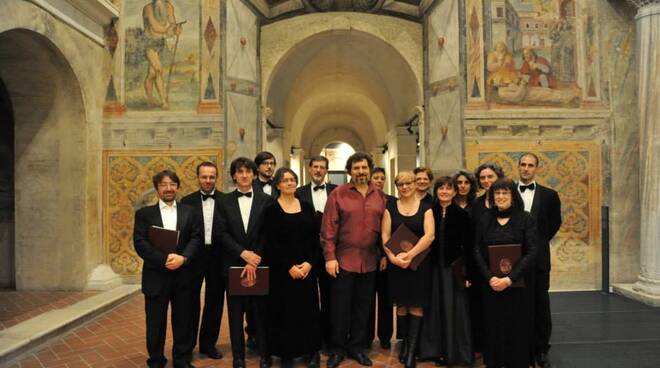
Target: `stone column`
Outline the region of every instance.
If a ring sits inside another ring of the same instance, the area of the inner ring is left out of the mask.
[[[631,285],[615,285],[615,291],[652,305],[660,306],[660,145],[656,144],[660,141],[660,81],[660,30],[660,0],[628,0],[639,8],[636,17],[637,35],[637,45],[636,49],[638,69],[638,109],[640,128],[640,190],[641,212],[640,249],[640,272],[637,282]]]

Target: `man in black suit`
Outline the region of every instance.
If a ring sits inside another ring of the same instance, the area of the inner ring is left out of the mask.
[[[180,181],[176,173],[166,170],[153,176],[153,184],[158,194],[159,200],[156,205],[144,207],[136,212],[133,240],[136,251],[144,261],[142,275],[142,291],[145,297],[146,331],[147,348],[149,356],[147,363],[149,367],[165,367],[167,360],[164,356],[164,348],[166,333],[168,304],[172,307],[171,319],[173,334],[173,347],[172,352],[173,366],[177,368],[193,367],[189,361],[188,351],[192,342],[191,328],[194,291],[193,283],[195,272],[190,265],[197,253],[200,246],[201,236],[199,225],[193,209],[183,204],[178,204],[175,200]],[[150,242],[148,234],[151,226],[162,227],[166,229],[179,231],[176,253],[167,254],[159,250]]]
[[[228,286],[229,268],[233,266],[245,267],[243,273],[249,279],[256,278],[256,268],[260,265],[263,248],[262,234],[263,210],[273,200],[260,190],[253,190],[253,180],[257,170],[255,163],[244,157],[239,157],[230,164],[230,174],[237,187],[235,191],[223,195],[219,201],[218,214],[215,218],[217,225],[216,242],[221,244],[223,252],[222,265],[223,279]],[[245,345],[243,329],[244,316],[248,310],[252,311],[254,318],[253,324],[255,329],[257,349],[261,358],[260,368],[268,368],[271,364],[271,359],[268,353],[266,338],[266,296],[236,296],[228,294],[227,299],[229,326],[234,368],[245,368]]]
[[[536,262],[535,289],[535,325],[536,363],[543,368],[550,368],[551,364],[548,358],[549,342],[552,330],[549,293],[551,261],[549,243],[558,231],[562,223],[561,214],[561,203],[557,191],[535,183],[535,175],[539,165],[539,157],[532,153],[525,153],[520,157],[518,165],[520,180],[518,184],[518,189],[524,203],[525,211],[530,212],[532,217],[536,219],[537,225],[538,239],[540,247]]]
[[[267,151],[261,151],[255,157],[254,162],[257,167],[257,173],[254,182],[254,186],[273,198],[277,198],[277,190],[273,185],[273,176],[277,166],[276,160],[273,154]]]
[[[300,187],[296,191],[296,197],[312,205],[316,212],[316,222],[318,231],[320,232],[322,217],[326,202],[330,194],[337,186],[333,184],[325,182],[329,164],[328,159],[323,156],[319,155],[311,158],[309,164],[308,170],[312,182]],[[321,327],[323,344],[326,345],[330,342],[330,290],[331,277],[325,272],[318,272],[318,279],[321,307]],[[319,270],[323,270],[325,266],[325,261],[320,257],[318,264],[314,266]]]
[[[216,348],[223,312],[225,286],[220,273],[221,261],[221,253],[220,244],[213,244],[214,222],[214,217],[218,200],[222,193],[216,191],[217,167],[214,163],[206,161],[197,166],[197,178],[200,189],[188,195],[182,199],[182,203],[194,207],[202,232],[202,244],[199,255],[191,265],[196,271],[194,283],[194,297],[192,331],[192,342],[189,353],[191,356],[197,337],[199,328],[199,351],[210,358],[215,359],[222,359],[222,354]],[[203,316],[199,327],[200,311],[200,300],[199,295],[204,279],[206,283]]]

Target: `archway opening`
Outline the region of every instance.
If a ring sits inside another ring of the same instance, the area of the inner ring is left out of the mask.
[[[339,185],[346,183],[349,179],[345,169],[346,160],[357,151],[350,144],[343,142],[333,142],[326,145],[319,153],[327,158],[329,162],[328,167],[328,182]]]
[[[14,126],[12,106],[9,96],[4,83],[0,78],[0,288],[15,288],[14,247],[14,142]]]
[[[10,100],[13,119],[7,124],[3,123],[3,142],[10,139],[4,135],[8,125],[12,126],[11,144],[7,143],[3,147],[11,147],[13,186],[14,229],[13,233],[14,255],[13,265],[16,290],[44,290],[83,289],[87,276],[85,233],[87,159],[86,154],[86,132],[84,106],[79,83],[67,59],[49,39],[38,33],[23,29],[15,29],[0,33],[0,76],[5,88],[5,99]]]
[[[368,33],[352,29],[323,31],[307,38],[291,47],[277,63],[266,86],[266,105],[272,113],[269,117],[271,124],[284,128],[281,140],[273,145],[282,145],[275,150],[286,153],[292,148],[300,148],[306,159],[319,152],[330,143],[340,141],[349,144],[357,151],[380,153],[389,140],[396,139],[395,129],[415,115],[415,107],[423,105],[419,84],[411,67],[403,56],[392,45],[380,38]]]

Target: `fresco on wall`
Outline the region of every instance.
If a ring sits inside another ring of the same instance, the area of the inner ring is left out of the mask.
[[[200,30],[199,32],[200,8],[198,1],[186,0],[125,0],[123,19],[125,31],[125,96],[127,108],[133,110],[153,111],[164,110],[195,110],[199,97]]]
[[[488,101],[495,104],[507,105],[579,107],[583,95],[579,73],[579,66],[586,70],[592,66],[578,62],[578,19],[576,15],[576,2],[572,0],[492,0],[485,2],[489,18],[485,31],[487,36],[486,51],[486,84]],[[587,24],[584,37],[595,43],[595,29]],[[590,88],[596,88],[592,82]],[[592,53],[591,58],[598,56]]]

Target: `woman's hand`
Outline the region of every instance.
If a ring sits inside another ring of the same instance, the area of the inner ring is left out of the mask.
[[[408,268],[410,264],[411,260],[410,258],[409,260],[409,256],[408,252],[399,252],[401,253],[397,254],[395,258],[396,258],[398,262],[398,266],[404,269]]]
[[[311,264],[307,262],[303,262],[302,264],[298,265],[297,266],[302,273],[303,274],[302,278],[305,279],[309,274],[312,268],[312,266]]]
[[[293,279],[300,279],[304,277],[305,276],[302,271],[299,267],[298,265],[295,265],[291,267],[288,272]]]

